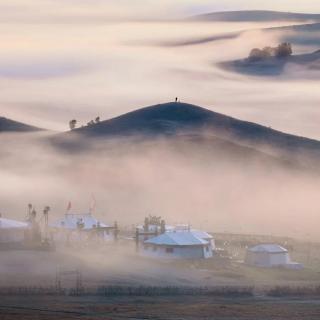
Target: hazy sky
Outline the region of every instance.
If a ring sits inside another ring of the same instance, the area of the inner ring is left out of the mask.
[[[320,3],[316,0],[306,0],[302,1],[294,0],[269,0],[271,1],[257,0],[252,1],[244,0],[226,0],[222,1],[204,0],[116,0],[31,0],[27,2],[24,0],[0,0],[1,17],[26,17],[31,15],[36,18],[46,15],[52,16],[56,15],[75,16],[91,16],[89,15],[116,17],[146,17],[153,16],[172,17],[187,14],[193,14],[211,11],[232,10],[247,10],[251,9],[258,10],[277,10],[302,12],[320,12]]]

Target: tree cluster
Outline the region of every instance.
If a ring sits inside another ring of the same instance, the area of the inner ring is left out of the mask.
[[[75,129],[77,125],[77,120],[75,119],[73,119],[69,121],[69,126],[70,130],[74,130]],[[98,116],[93,120],[89,121],[87,124],[87,126],[90,126],[95,124],[100,123],[100,117]]]
[[[263,60],[271,57],[284,58],[291,56],[293,52],[292,47],[290,43],[285,42],[280,44],[276,47],[266,47],[262,49],[256,48],[252,49],[249,55],[248,59],[253,62]]]

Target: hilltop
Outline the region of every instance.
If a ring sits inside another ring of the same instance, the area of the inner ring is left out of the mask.
[[[249,155],[256,160],[261,159],[263,163],[267,157],[272,162],[279,160],[283,165],[283,160],[314,167],[314,163],[320,159],[320,141],[310,139],[285,133],[251,122],[239,120],[192,104],[170,102],[142,108],[86,127],[80,128],[55,136],[54,143],[70,151],[85,149],[98,143],[107,146],[109,141],[118,139],[117,148],[121,148],[120,144],[135,149],[141,141],[149,143],[151,149],[153,143],[160,140],[165,141],[170,148],[183,149],[187,154],[196,148],[198,153],[224,154],[224,159],[248,159]],[[99,144],[99,150],[106,149]]]
[[[151,136],[164,135],[168,136],[179,135],[186,133],[191,133],[200,135],[209,134],[214,134],[221,137],[246,140],[258,143],[272,143],[277,144],[282,147],[295,148],[320,149],[320,142],[318,141],[285,133],[251,122],[241,120],[198,106],[186,103],[176,102],[170,102],[142,108],[90,126],[79,128],[71,132],[66,133],[67,135],[77,133],[88,137],[135,136]]]

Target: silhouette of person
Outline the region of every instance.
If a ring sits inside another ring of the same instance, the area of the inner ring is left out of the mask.
[[[176,97],[175,100],[175,102],[178,102],[178,97]]]

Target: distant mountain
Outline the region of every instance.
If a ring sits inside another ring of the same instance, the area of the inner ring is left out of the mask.
[[[291,63],[300,66],[299,70],[299,77],[308,77],[308,71],[315,71],[319,72],[320,68],[320,50],[309,54],[293,55],[286,58],[282,58],[272,57],[267,58],[256,61],[252,61],[247,58],[243,59],[224,62],[217,64],[223,69],[243,74],[246,74],[256,76],[277,76],[281,75],[284,71],[286,66]],[[305,72],[302,76],[301,72],[303,69]]]
[[[320,30],[320,22],[313,22],[315,23],[310,23],[291,25],[287,25],[274,27],[270,27],[259,29],[262,31],[267,33],[271,33],[275,32],[278,38],[280,30],[281,39],[279,40],[282,42],[289,42],[294,45],[313,46],[320,46],[320,38],[319,34]],[[246,30],[231,32],[216,34],[209,36],[192,38],[180,40],[169,41],[160,43],[163,46],[169,46],[173,47],[178,46],[184,46],[199,45],[214,42],[226,40],[231,40],[236,39],[245,34],[251,31],[250,29]],[[311,21],[317,21],[320,19],[314,19]]]
[[[236,11],[216,12],[199,15],[188,18],[188,20],[195,21],[211,21],[242,22],[255,22],[278,21],[313,21],[320,20],[320,14],[314,14],[296,13],[284,12],[261,10],[254,10],[250,11]]]
[[[0,117],[0,133],[5,132],[30,132],[39,131],[44,130],[30,125],[29,125],[19,122],[9,119],[8,119],[4,117]]]
[[[287,26],[268,28],[262,30],[269,33],[276,32],[278,35],[281,31],[281,42],[289,42],[294,45],[305,46],[309,46],[313,48],[316,46],[320,47],[320,23],[311,23],[307,24],[304,24]]]
[[[255,123],[239,120],[195,105],[179,103],[165,103],[136,110],[112,119],[107,120],[90,126],[84,127],[62,134],[56,137],[56,141],[65,146],[70,147],[69,142],[77,138],[77,148],[83,144],[90,145],[90,141],[101,141],[113,138],[120,138],[127,142],[129,138],[140,140],[144,139],[151,141],[157,138],[167,138],[172,140],[177,138],[181,141],[188,141],[191,135],[193,140],[205,141],[206,146],[216,139],[218,139],[231,143],[239,148],[248,147],[260,152],[271,154],[282,159],[292,159],[293,154],[298,160],[307,157],[309,162],[319,161],[320,157],[320,141],[315,140],[284,133]]]

